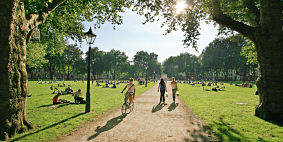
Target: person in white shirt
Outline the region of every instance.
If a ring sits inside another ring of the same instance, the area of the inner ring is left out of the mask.
[[[82,102],[84,98],[82,96],[82,92],[80,88],[77,92],[73,93],[74,98],[75,102],[75,103],[80,102],[81,103]]]
[[[134,83],[133,84],[134,80],[135,79],[131,78],[130,79],[129,85],[128,83],[124,88],[121,93],[123,93],[126,88],[128,88],[128,90],[125,95],[125,102],[123,103],[127,104],[127,102],[129,99],[131,104],[132,102],[135,97],[136,87]]]
[[[175,104],[175,102],[176,92],[178,88],[177,86],[177,82],[176,82],[174,77],[173,76],[171,84],[172,90],[173,100]]]

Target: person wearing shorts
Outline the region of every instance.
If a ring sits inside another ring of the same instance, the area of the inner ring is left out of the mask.
[[[172,89],[172,94],[174,103],[175,103],[176,93],[177,89],[178,89],[177,85],[177,81],[176,83],[174,76],[172,79],[171,85]]]
[[[127,102],[129,99],[131,104],[132,102],[135,97],[136,87],[134,83],[133,84],[134,80],[133,78],[130,78],[129,84],[126,85],[121,93],[123,93],[126,88],[128,88],[128,91],[126,92],[125,97],[124,103],[127,104]]]

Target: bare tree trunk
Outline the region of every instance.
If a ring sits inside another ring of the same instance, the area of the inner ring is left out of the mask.
[[[15,0],[1,0],[0,4],[3,9],[0,13],[1,29],[0,52],[1,56],[0,65],[0,69],[2,73],[0,75],[1,80],[0,83],[0,93],[1,97],[0,102],[0,140],[7,140],[13,135],[17,132],[22,132],[26,130],[31,128],[31,126],[28,122],[26,116],[26,112],[25,108],[26,104],[26,97],[28,93],[27,83],[26,60],[26,40],[28,32],[29,31],[24,28],[26,23],[24,9],[23,5],[19,1]]]
[[[282,86],[283,82],[282,78],[283,74],[282,70],[283,70],[282,56],[283,54],[283,48],[282,44],[283,38],[279,36],[270,36],[267,34],[258,38],[258,43],[256,43],[256,47],[258,55],[259,69],[259,73],[257,81],[257,85],[259,93],[259,104],[256,106],[255,115],[266,120],[279,121],[283,121],[283,88]]]

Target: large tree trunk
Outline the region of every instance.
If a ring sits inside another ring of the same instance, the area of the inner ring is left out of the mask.
[[[283,57],[282,59],[283,51],[283,37],[281,15],[282,17],[282,6],[280,0],[273,1],[265,0],[261,0],[260,15],[260,21],[261,27],[256,30],[254,42],[256,47],[258,63],[259,63],[259,73],[257,81],[257,85],[259,93],[259,104],[256,106],[255,115],[266,120],[275,121],[283,121],[283,86],[282,88],[283,80],[282,81],[283,73]]]
[[[258,56],[259,68],[259,73],[257,81],[257,85],[259,93],[259,104],[256,106],[255,115],[266,120],[279,121],[283,121],[283,88],[282,86],[283,82],[282,78],[283,74],[282,70],[283,70],[282,56],[283,54],[283,48],[282,44],[283,38],[279,36],[275,35],[271,36],[266,33],[265,35],[261,35],[258,39],[256,43],[256,47]]]
[[[26,97],[28,93],[27,84],[26,59],[26,39],[28,31],[24,28],[26,25],[24,9],[22,5],[16,0],[1,0],[0,5],[5,10],[1,10],[0,15],[1,26],[0,55],[1,55],[0,66],[1,73],[0,76],[1,79],[0,84],[0,93],[1,97],[0,102],[0,140],[7,140],[13,135],[17,132],[22,132],[32,127],[31,126],[26,119],[25,109],[26,101]]]

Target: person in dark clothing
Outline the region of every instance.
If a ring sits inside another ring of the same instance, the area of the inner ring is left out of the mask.
[[[160,104],[162,101],[165,105],[165,96],[164,95],[166,91],[167,93],[167,89],[166,84],[163,78],[161,78],[160,81],[158,88],[158,93],[160,90]]]

